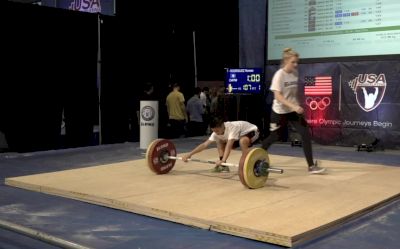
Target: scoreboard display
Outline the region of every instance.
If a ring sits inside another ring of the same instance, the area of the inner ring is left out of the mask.
[[[227,94],[261,94],[261,85],[263,81],[263,72],[261,68],[227,68],[225,76],[225,89]]]

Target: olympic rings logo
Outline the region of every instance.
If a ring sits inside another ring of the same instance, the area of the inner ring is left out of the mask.
[[[320,110],[324,110],[330,105],[331,101],[332,100],[328,97],[323,97],[322,99],[319,97],[314,98],[310,97],[307,97],[306,99],[306,103],[310,108],[311,110],[315,110],[319,109]]]

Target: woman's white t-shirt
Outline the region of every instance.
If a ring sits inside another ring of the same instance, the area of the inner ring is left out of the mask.
[[[298,76],[297,71],[292,73],[287,73],[281,68],[274,74],[270,88],[271,91],[279,91],[283,96],[287,100],[295,105],[299,105],[298,100]],[[272,109],[275,113],[282,114],[293,112],[290,108],[278,101],[278,100],[274,99]]]
[[[217,135],[214,131],[209,138],[209,140],[213,141],[217,141],[226,142],[231,139],[238,140],[243,136],[253,131],[257,131],[258,127],[257,126],[246,121],[234,121],[230,122],[224,122],[225,130],[223,135]]]

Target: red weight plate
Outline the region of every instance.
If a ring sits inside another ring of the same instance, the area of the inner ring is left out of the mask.
[[[151,170],[157,174],[165,174],[169,172],[174,166],[176,160],[170,159],[165,158],[165,156],[176,156],[176,149],[174,145],[171,141],[164,139],[156,139],[149,145],[146,154],[146,158],[148,166]]]

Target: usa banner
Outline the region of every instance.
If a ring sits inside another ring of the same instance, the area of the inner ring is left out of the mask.
[[[318,64],[308,64],[300,65],[299,70],[299,89],[302,89],[301,94],[303,106],[305,110],[304,117],[308,123],[313,140],[321,144],[330,144],[335,143],[338,137],[341,133],[340,129],[341,129],[340,123],[339,102],[339,68],[337,63],[320,63]]]
[[[322,144],[350,146],[354,146],[362,144],[370,144],[378,142],[385,148],[400,148],[400,116],[398,112],[400,108],[400,61],[368,61],[364,62],[353,62],[331,63],[303,64],[299,66],[299,90],[305,112],[304,116],[309,126],[313,141]],[[272,74],[279,67],[269,67],[266,72]],[[269,93],[267,100],[271,98]]]
[[[114,15],[115,13],[115,0],[56,0],[58,1],[50,0],[42,0],[41,3],[43,6],[54,7],[65,9],[84,12],[95,13],[100,13],[106,15]]]
[[[372,62],[340,63],[342,96],[340,105],[343,131],[342,144],[357,144],[364,143],[368,144],[375,141],[380,141],[381,145],[387,148],[400,148],[400,116],[398,113],[400,109],[400,61],[370,61]]]

